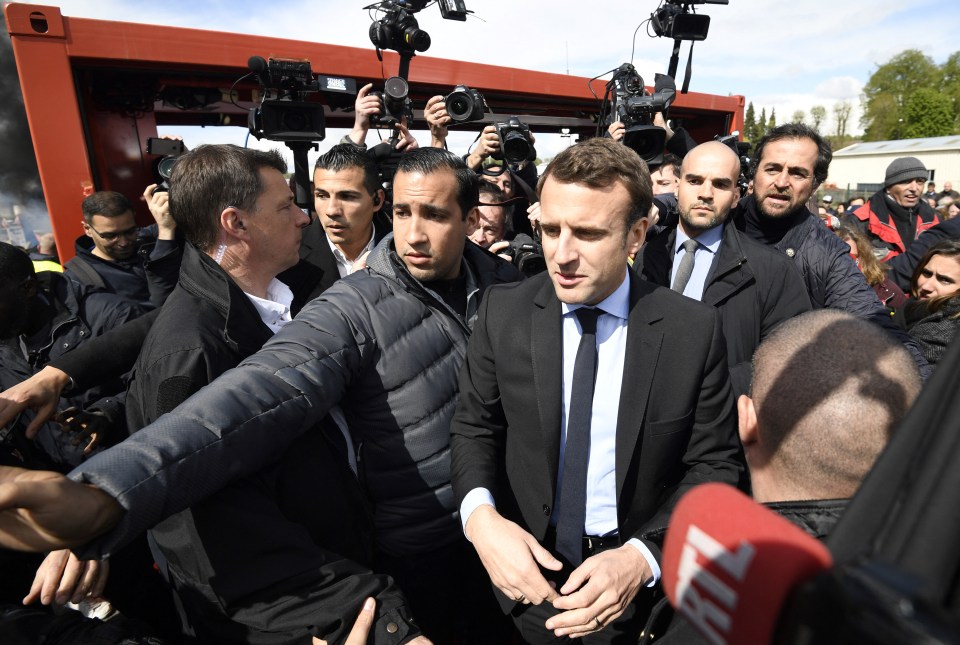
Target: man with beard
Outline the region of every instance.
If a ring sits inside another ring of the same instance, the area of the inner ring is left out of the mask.
[[[64,265],[66,274],[76,281],[113,292],[129,301],[148,308],[159,307],[176,285],[180,267],[181,251],[175,239],[176,225],[170,216],[166,192],[157,192],[156,185],[151,185],[144,191],[144,196],[156,221],[156,225],[141,229],[137,224],[131,203],[124,195],[111,191],[99,191],[85,198],[82,204],[84,235],[77,239],[75,247],[76,256]]]
[[[928,171],[922,162],[914,157],[901,157],[890,163],[885,172],[884,188],[870,197],[868,203],[854,211],[848,222],[854,225],[870,239],[874,253],[880,261],[885,261],[907,251],[920,234],[938,224],[940,220],[937,212],[922,199],[923,186],[929,175]]]
[[[826,179],[832,155],[830,145],[813,129],[803,124],[789,123],[774,128],[761,139],[756,148],[753,171],[753,193],[740,202],[733,221],[736,227],[751,239],[772,247],[793,259],[803,278],[814,309],[831,308],[843,310],[881,325],[898,338],[909,350],[925,378],[932,370],[924,359],[916,343],[893,323],[888,313],[849,255],[849,247],[828,229],[818,222],[818,217],[807,209],[806,205],[814,191]]]
[[[679,204],[680,221],[677,228],[657,236],[644,247],[635,266],[645,279],[716,307],[720,312],[735,395],[746,393],[749,387],[751,371],[750,360],[761,340],[780,323],[810,309],[810,302],[800,275],[789,258],[746,238],[732,226],[725,226],[731,209],[740,197],[737,181],[740,171],[740,161],[730,148],[720,142],[708,142],[695,147],[684,159],[679,178]]]

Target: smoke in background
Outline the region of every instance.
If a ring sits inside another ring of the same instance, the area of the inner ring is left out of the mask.
[[[10,39],[2,13],[0,13],[0,98],[0,152],[0,235],[3,240],[11,230],[17,216],[27,243],[36,244],[35,233],[48,232],[52,229],[43,196],[35,155],[30,135]]]

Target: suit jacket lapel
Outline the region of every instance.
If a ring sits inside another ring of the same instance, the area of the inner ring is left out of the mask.
[[[662,341],[662,333],[655,324],[663,318],[649,302],[657,297],[649,295],[657,288],[631,275],[630,292],[630,307],[626,351],[616,433],[616,462],[615,466],[618,500],[621,495],[626,475],[633,460],[639,457],[639,451],[642,447],[641,437],[647,403],[655,374]]]
[[[531,319],[532,359],[532,371],[544,449],[543,456],[552,487],[556,485],[559,457],[562,398],[562,350],[563,346],[561,305],[555,294],[552,282],[548,278],[534,300],[535,305]]]

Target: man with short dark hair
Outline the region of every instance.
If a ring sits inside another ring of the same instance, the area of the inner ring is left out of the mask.
[[[742,468],[736,439],[733,402],[717,310],[643,281],[627,269],[627,258],[642,245],[652,199],[649,172],[632,149],[599,137],[570,147],[554,158],[540,182],[541,226],[547,271],[522,283],[491,289],[484,301],[461,374],[459,407],[451,430],[454,486],[465,529],[499,594],[502,609],[513,616],[526,642],[545,643],[566,636],[589,636],[589,642],[636,642],[659,577],[660,540],[676,500],[691,487],[710,480],[736,484]]]
[[[326,289],[338,279],[353,273],[356,261],[371,250],[389,233],[389,223],[380,213],[385,201],[385,194],[380,184],[379,172],[376,164],[365,151],[358,146],[347,143],[336,145],[317,159],[314,171],[314,202],[318,220],[305,229],[300,256],[323,271],[318,293]]]
[[[873,247],[873,251],[879,260],[886,261],[909,250],[913,242],[925,231],[940,223],[939,214],[922,199],[922,188],[930,174],[923,163],[915,157],[900,157],[891,162],[886,169],[883,189],[871,196],[867,204],[857,209],[846,219],[868,237]]]
[[[82,204],[84,235],[78,238],[75,244],[75,257],[64,264],[66,274],[76,281],[116,293],[127,300],[147,308],[160,307],[177,282],[181,253],[180,248],[175,239],[176,225],[169,215],[166,193],[156,191],[156,185],[151,185],[143,192],[157,225],[142,229],[137,225],[132,205],[124,195],[111,191],[100,191],[86,197]]]
[[[673,195],[676,199],[681,169],[681,159],[672,153],[666,153],[663,159],[663,163],[657,167],[651,169],[651,178],[653,182],[653,192],[654,196],[663,195]]]
[[[479,191],[480,201],[478,209],[479,221],[476,229],[470,236],[471,241],[483,248],[488,249],[494,244],[505,239],[507,235],[508,223],[506,210],[502,203],[505,197],[497,184],[486,182],[481,182]]]

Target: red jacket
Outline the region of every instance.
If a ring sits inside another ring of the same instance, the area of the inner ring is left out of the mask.
[[[886,261],[906,251],[907,245],[914,240],[909,240],[906,245],[902,239],[899,232],[888,211],[878,212],[875,207],[878,201],[872,197],[868,202],[852,213],[860,223],[858,227],[870,237],[874,248],[887,250],[886,254],[878,259]],[[938,213],[925,204],[921,203],[917,209],[916,231],[914,239],[927,230],[940,223]],[[881,200],[886,198],[881,195]]]

